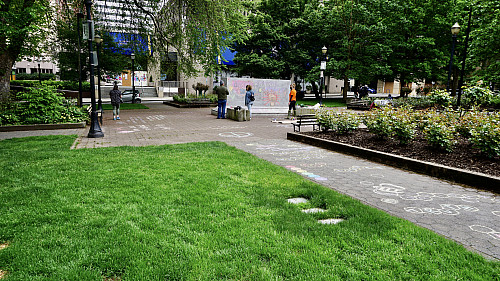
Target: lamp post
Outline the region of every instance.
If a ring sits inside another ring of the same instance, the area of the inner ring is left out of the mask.
[[[81,21],[84,17],[83,13],[77,13],[77,26],[78,46],[78,71],[79,79],[78,101],[78,105],[81,106],[83,105],[82,96],[82,75],[81,56],[81,41],[80,26]]]
[[[326,57],[327,49],[325,45],[322,49],[322,59],[320,67],[321,72],[320,77],[320,105],[322,105],[322,99],[324,88],[325,83],[324,82],[324,72],[326,69]],[[326,95],[326,90],[325,93]]]
[[[97,63],[96,61],[97,67],[97,72],[98,80],[97,78],[98,84],[98,111],[102,112],[102,108],[101,89],[101,85],[100,81],[101,79],[100,64],[99,59],[100,61],[100,50],[101,44],[103,41],[103,40],[100,36],[96,34],[94,38],[95,43],[96,41],[97,49]]]
[[[135,90],[135,71],[134,66],[135,54],[133,53],[131,53],[130,58],[131,56],[132,66],[132,103],[135,103],[135,99],[136,95]]]
[[[455,49],[456,41],[457,36],[460,31],[460,26],[457,21],[451,28],[452,38],[452,45],[450,58],[449,69],[447,86],[447,90],[449,93],[450,89],[451,75],[453,63],[454,49]]]
[[[469,8],[469,13],[468,24],[466,32],[465,46],[463,55],[462,62],[460,77],[459,84],[459,89],[457,100],[457,106],[460,107],[461,103],[462,88],[463,84],[466,61],[468,45],[470,34],[471,23],[472,11],[472,4]]]
[[[38,70],[39,82],[41,85],[41,70],[40,63],[41,65],[40,60],[36,61],[38,62]]]
[[[85,0],[86,11],[87,13],[87,18],[89,34],[87,41],[88,41],[90,72],[90,89],[92,110],[91,113],[91,124],[88,135],[89,138],[99,138],[104,137],[102,130],[98,121],[97,114],[95,96],[94,66],[94,60],[92,44],[93,36],[94,36],[93,31],[93,23],[91,17],[91,10],[92,0]]]

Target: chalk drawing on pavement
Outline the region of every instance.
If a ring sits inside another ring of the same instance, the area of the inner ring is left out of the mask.
[[[295,172],[299,173],[312,179],[320,181],[324,181],[328,180],[328,179],[307,171],[299,167],[288,165],[289,166],[285,166],[285,168],[289,169]]]
[[[497,231],[489,227],[480,225],[472,225],[468,227],[474,231],[485,234],[487,234],[494,239],[499,240],[500,240],[500,232]]]
[[[335,172],[346,173],[358,172],[367,169],[365,170],[383,169],[383,168],[378,166],[374,167],[358,166],[351,166],[350,168],[344,169],[334,169]]]
[[[219,136],[223,137],[232,138],[240,138],[249,137],[253,135],[252,133],[240,132],[224,132],[219,134]]]
[[[397,199],[389,198],[385,198],[381,199],[382,202],[390,204],[397,204],[399,201]]]
[[[381,183],[383,184],[373,186],[373,192],[378,194],[390,196],[398,196],[400,199],[408,201],[432,201],[437,198],[442,199],[459,199],[465,202],[470,203],[478,203],[482,199],[487,200],[492,198],[488,196],[468,194],[460,194],[452,193],[448,194],[442,193],[416,192],[418,193],[407,193],[405,187],[399,186],[393,184],[385,183]],[[359,183],[363,185],[368,185],[369,181],[364,181]]]
[[[404,191],[406,188],[399,186],[387,183],[383,183],[377,186],[373,186],[374,190],[374,193],[381,194],[379,195],[394,196],[398,196],[404,193]]]
[[[375,184],[373,182],[365,181],[361,181],[360,184],[364,186],[372,186]]]
[[[405,207],[404,210],[411,213],[420,214],[426,214],[424,213],[439,215],[443,214],[446,215],[458,215],[461,213],[458,211],[475,212],[479,211],[479,209],[475,207],[466,205],[441,204],[440,205],[441,208],[430,208],[426,207],[422,208],[416,207]]]
[[[497,216],[500,216],[500,211],[493,211],[492,213]]]
[[[313,164],[304,163],[298,164],[302,167],[311,168],[319,168],[324,167],[328,164],[323,162],[324,163],[311,163]]]
[[[381,174],[372,174],[371,177],[380,178],[384,178],[385,176]]]

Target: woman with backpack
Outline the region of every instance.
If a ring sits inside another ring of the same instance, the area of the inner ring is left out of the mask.
[[[251,85],[247,85],[246,88],[245,102],[245,106],[247,106],[249,112],[250,118],[251,121],[252,115],[251,107],[252,107],[255,100],[254,92],[253,91]]]

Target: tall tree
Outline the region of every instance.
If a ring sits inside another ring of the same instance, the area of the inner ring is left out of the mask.
[[[50,14],[49,1],[45,0],[0,0],[0,97],[4,99],[9,97],[10,79],[10,73],[15,61],[21,56],[30,55],[39,55],[41,51],[38,43],[44,40],[48,30],[43,28],[49,23]]]
[[[382,23],[387,27],[384,43],[391,51],[388,61],[392,72],[385,78],[398,79],[402,84],[431,78],[435,79],[444,78],[447,71],[451,44],[450,23],[450,13],[454,10],[449,7],[454,7],[451,0],[391,0],[380,6]]]
[[[238,52],[235,57],[238,67],[238,72],[242,75],[250,75],[254,77],[263,78],[290,79],[293,73],[298,74],[304,71],[303,62],[309,59],[306,48],[301,44],[303,29],[307,24],[302,17],[302,14],[308,1],[300,0],[265,0],[258,3],[248,18],[249,32],[248,36],[243,44],[238,44],[233,48]]]
[[[469,57],[469,64],[478,68],[473,74],[476,80],[483,80],[489,83],[500,85],[500,43],[497,37],[500,32],[500,2],[493,0],[483,0],[479,1],[473,1],[467,4],[472,6],[473,22],[474,24],[470,35],[471,37]]]
[[[381,21],[381,15],[377,8],[378,1],[350,0],[337,0],[327,2],[324,10],[326,14],[325,19],[327,23],[325,29],[329,31],[326,36],[327,46],[329,50],[330,58],[327,69],[332,76],[344,80],[343,99],[347,99],[347,92],[349,88],[349,79],[353,78],[364,83],[368,83],[376,77],[389,74],[390,72],[386,63],[386,58],[390,49],[381,43],[386,35],[386,27]]]
[[[242,16],[242,0],[126,0],[122,9],[128,9],[132,14],[140,12],[145,14],[148,20],[141,22],[133,22],[143,38],[151,38],[153,49],[166,53],[176,50],[179,70],[188,76],[198,73],[197,66],[202,65],[206,73],[212,73],[217,68],[216,59],[226,47],[230,46],[234,42],[239,42],[246,33]]]

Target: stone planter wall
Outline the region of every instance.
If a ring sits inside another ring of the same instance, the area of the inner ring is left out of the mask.
[[[249,121],[250,119],[250,112],[246,109],[227,108],[227,111],[226,118],[241,122],[242,121]]]

